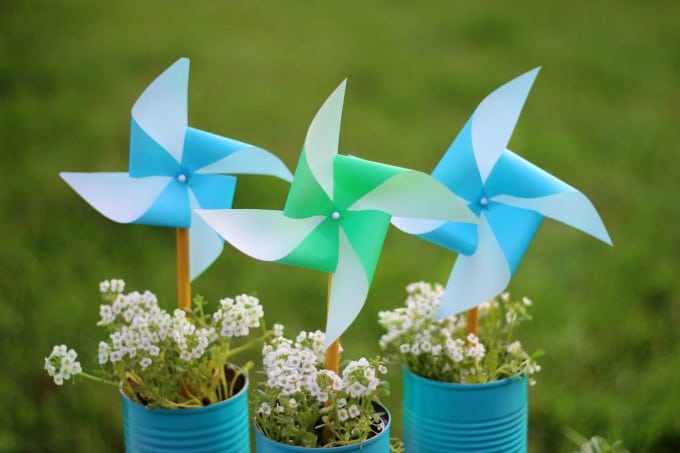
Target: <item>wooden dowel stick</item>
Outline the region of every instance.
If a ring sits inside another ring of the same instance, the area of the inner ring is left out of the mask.
[[[191,286],[189,266],[189,230],[182,228],[176,228],[176,235],[177,272],[177,282],[178,308],[184,310],[191,310]]]
[[[479,310],[477,306],[467,311],[466,316],[466,330],[467,334],[473,333],[476,336],[478,336],[478,312]]]
[[[326,351],[325,366],[326,369],[333,371],[337,374],[339,373],[340,349],[340,340],[339,338],[333,342]],[[328,275],[328,288],[327,292],[328,310],[330,307],[331,288],[332,282],[332,275],[330,272]]]

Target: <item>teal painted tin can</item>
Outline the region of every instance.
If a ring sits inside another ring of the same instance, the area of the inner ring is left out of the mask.
[[[391,418],[388,410],[383,406],[373,402],[377,412],[383,413],[382,419],[384,426],[382,431],[364,442],[348,445],[326,448],[315,448],[295,446],[280,443],[268,438],[259,430],[257,426],[254,426],[256,451],[258,453],[302,453],[318,451],[318,452],[339,453],[359,452],[362,453],[389,453],[390,449],[390,438]]]
[[[248,379],[243,375],[244,384],[236,394],[227,400],[214,404],[198,408],[182,409],[150,409],[131,400],[121,393],[125,447],[127,453],[189,452],[196,453],[221,452],[250,453],[250,439],[247,397],[248,393]]]
[[[527,451],[528,407],[528,381],[525,377],[511,378],[484,384],[464,384],[440,382],[427,379],[413,373],[403,367],[403,438],[407,452],[428,453],[451,452],[475,452],[480,453],[491,452],[518,453]]]

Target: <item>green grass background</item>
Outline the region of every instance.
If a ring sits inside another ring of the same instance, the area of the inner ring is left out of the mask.
[[[293,170],[308,126],[321,103],[341,80],[348,77],[340,151],[429,172],[482,98],[503,83],[536,66],[543,66],[509,147],[587,194],[597,207],[615,243],[614,249],[555,221],[544,222],[509,288],[513,294],[533,298],[535,321],[521,332],[526,345],[546,350],[538,385],[530,390],[530,451],[561,452],[572,449],[564,428],[621,439],[635,452],[668,452],[680,450],[680,323],[678,169],[680,49],[679,4],[673,1],[376,2],[116,1],[0,1],[0,211],[2,215],[0,264],[0,451],[122,451],[120,403],[115,391],[87,382],[56,388],[43,371],[43,358],[57,342],[77,348],[86,367],[96,362],[98,282],[109,277],[125,278],[129,288],[156,291],[166,309],[175,305],[174,233],[169,229],[114,224],[94,211],[57,176],[59,171],[123,171],[127,168],[130,107],[147,84],[180,56],[191,57],[190,125],[257,144],[274,152]],[[289,333],[324,327],[326,277],[316,272],[252,260],[227,246],[219,261],[194,282],[194,290],[213,300],[243,292],[258,291],[269,322],[284,322]],[[393,229],[389,233],[365,309],[344,337],[345,358],[378,353],[377,312],[403,304],[405,284],[415,280],[445,281],[455,257],[450,253]],[[272,178],[242,177],[237,192],[236,207],[281,208],[288,186]],[[395,417],[394,435],[400,435],[400,375],[397,368],[389,374],[394,394],[386,401]]]

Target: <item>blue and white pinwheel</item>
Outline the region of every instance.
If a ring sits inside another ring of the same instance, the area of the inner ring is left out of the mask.
[[[438,317],[444,317],[467,310],[501,293],[507,286],[544,217],[555,219],[589,234],[611,246],[611,240],[595,208],[584,194],[532,164],[506,148],[530,89],[538,72],[537,68],[518,77],[499,88],[482,101],[431,174],[467,202],[469,207],[479,218],[478,224],[445,223],[433,231],[424,233],[416,229],[402,228],[436,244],[459,253],[442,298]],[[400,218],[393,221],[398,227]]]
[[[187,116],[189,59],[181,58],[171,66],[149,85],[133,106],[132,113],[128,172],[74,173],[63,172],[59,175],[83,198],[104,216],[119,223],[131,223],[189,229],[191,280],[203,272],[221,253],[224,241],[193,212],[195,208],[227,209],[231,207],[237,178],[228,174],[259,174],[276,176],[287,181],[292,180],[292,175],[281,161],[269,152],[251,145],[189,127]]]
[[[344,81],[330,96],[314,118],[309,128],[285,206],[283,211],[263,210],[198,210],[199,215],[231,244],[246,254],[258,259],[304,267],[332,273],[326,325],[325,347],[331,345],[351,324],[363,307],[392,215],[410,219],[432,219],[443,221],[473,222],[477,219],[465,206],[463,202],[433,177],[424,173],[338,154],[340,124],[345,88]]]

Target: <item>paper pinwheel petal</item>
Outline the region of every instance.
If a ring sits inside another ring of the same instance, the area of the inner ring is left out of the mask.
[[[143,92],[133,106],[132,111],[132,117],[142,130],[172,156],[177,162],[181,162],[182,158],[185,133],[188,123],[187,105],[188,101],[187,93],[189,70],[189,59],[181,58],[171,66],[150,85]]]
[[[132,179],[125,173],[73,173],[63,172],[59,175],[93,207],[103,215],[114,221],[121,223],[129,223],[142,216],[150,207],[160,195],[170,182],[171,178],[162,176],[139,179]]]
[[[277,261],[283,259],[299,246],[304,240],[325,218],[321,216],[311,217],[304,219],[292,219],[283,215],[282,211],[239,209],[232,209],[228,210],[196,210],[199,216],[203,218],[209,225],[229,243],[244,253],[262,261]]]
[[[534,69],[505,84],[482,101],[433,172],[433,176],[442,182],[452,191],[467,201],[469,208],[480,217],[477,226],[447,223],[419,236],[438,245],[460,253],[456,261],[443,296],[438,316],[443,317],[469,309],[497,295],[506,288],[543,218],[549,217],[581,230],[609,244],[611,241],[597,212],[585,195],[510,151],[506,148],[538,70]]]
[[[339,236],[339,251],[338,264],[331,283],[330,296],[326,329],[326,336],[332,338],[333,341],[326,341],[326,347],[330,346],[352,323],[361,310],[367,297],[370,284],[359,258],[342,229]]]
[[[227,175],[249,173],[275,176],[287,181],[292,180],[292,175],[281,161],[271,153],[248,144],[187,126],[187,109],[189,60],[183,57],[172,65],[148,86],[132,107],[129,169],[127,173],[61,173],[62,178],[82,197],[99,212],[110,219],[122,223],[132,223],[190,229],[190,270],[192,280],[209,266],[221,253],[224,241],[193,214],[193,208],[227,209],[231,207],[237,178]],[[193,221],[197,219],[201,222],[197,226]]]
[[[332,278],[326,332],[326,347],[333,343],[352,322],[364,304],[392,216],[396,215],[412,221],[475,221],[476,217],[467,209],[462,201],[429,175],[415,171],[337,154],[341,115],[345,86],[344,81],[325,102],[311,123],[283,212],[254,210],[198,211],[199,215],[223,237],[241,251],[253,257],[332,273]]]

